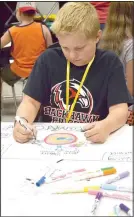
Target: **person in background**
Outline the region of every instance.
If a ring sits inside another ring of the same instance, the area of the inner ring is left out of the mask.
[[[36,133],[33,123],[41,106],[42,108],[42,114],[43,122],[70,123],[87,123],[83,128],[86,139],[94,143],[104,143],[110,134],[120,128],[126,123],[128,115],[128,104],[131,103],[128,92],[123,71],[123,67],[117,55],[113,52],[101,50],[95,47],[101,36],[100,24],[96,10],[93,5],[87,2],[68,2],[58,12],[55,20],[50,29],[55,33],[60,45],[60,47],[49,48],[38,58],[35,64],[24,89],[24,95],[23,100],[18,108],[15,120],[16,120],[13,132],[14,139],[21,143],[28,142]],[[18,120],[23,120],[30,131],[25,129]]]
[[[134,90],[133,86],[134,82],[134,54],[133,50],[134,46],[134,31],[133,27],[134,21],[134,2],[111,2],[110,4],[108,16],[106,24],[100,41],[98,47],[102,49],[113,51],[118,55],[120,59],[123,64],[124,72],[126,79],[128,89],[132,97],[133,96],[134,98]]]
[[[101,1],[100,2],[94,1],[89,2],[96,8],[98,15],[100,23],[100,29],[103,30],[105,25],[108,13],[108,9],[110,4],[110,2],[106,1],[105,2]]]
[[[52,44],[52,40],[51,35],[47,27],[46,26],[39,23],[34,22],[34,17],[36,13],[36,6],[35,2],[18,2],[16,8],[16,16],[19,22],[19,24],[8,29],[5,33],[1,38],[1,46],[2,48],[11,42],[11,55],[13,58],[13,63],[9,64],[2,68],[1,73],[1,77],[3,81],[12,86],[13,85],[19,80],[22,78],[26,78],[29,77],[35,62],[39,55],[46,50],[46,48],[50,46]]]

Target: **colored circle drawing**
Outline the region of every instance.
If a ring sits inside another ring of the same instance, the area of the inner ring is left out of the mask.
[[[77,137],[75,135],[68,133],[52,133],[54,134],[50,134],[44,139],[45,143],[49,144],[50,145],[64,145],[71,144],[77,141]]]

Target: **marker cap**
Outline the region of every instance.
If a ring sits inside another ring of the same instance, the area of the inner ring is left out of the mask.
[[[113,174],[117,172],[115,168],[111,168],[113,169],[103,170],[103,174],[104,176],[107,175]]]
[[[127,206],[122,203],[119,205],[121,210],[122,210],[126,213],[128,213],[129,209],[130,210]]]
[[[101,184],[101,188],[107,190],[116,190],[117,186],[109,184]]]
[[[126,171],[124,172],[120,174],[119,173],[120,178],[124,178],[128,176],[129,176],[130,172],[128,171]]]
[[[39,181],[36,182],[36,186],[38,187],[43,184],[45,183],[46,177],[44,176],[42,176]]]

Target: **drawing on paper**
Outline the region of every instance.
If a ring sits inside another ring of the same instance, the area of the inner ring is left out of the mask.
[[[70,147],[66,148],[63,148],[63,145],[61,148],[61,146],[54,149],[48,148],[46,148],[42,149],[40,152],[41,155],[57,156],[61,157],[59,156],[75,155],[79,153],[80,151],[77,147],[75,148],[68,148]]]
[[[8,144],[4,145],[6,144],[1,144],[1,156],[7,151],[12,144],[10,143]]]
[[[2,132],[1,134],[1,138],[6,138],[4,139],[11,137],[12,136],[12,132],[7,132],[9,131],[5,132]]]
[[[46,124],[48,123],[41,124],[37,123],[35,124],[37,131],[37,138],[29,141],[28,143],[31,144],[35,145],[39,147],[39,151],[41,156],[51,156],[76,155],[80,152],[79,147],[86,146],[87,146],[87,142],[82,131],[82,127],[78,125],[77,126],[72,125],[52,124]],[[11,145],[11,140],[9,138],[13,139],[12,134],[13,136],[13,130],[14,124],[10,124],[2,126],[2,134],[3,142],[2,140],[3,145],[1,148],[1,154],[5,153],[5,152]],[[9,141],[9,139],[10,140],[10,144]]]
[[[13,124],[7,124],[9,125],[5,124],[4,127],[2,124],[1,129],[1,140],[2,138],[1,143],[1,156],[3,156],[3,155],[11,146],[12,145],[11,140],[13,132]]]
[[[40,147],[40,152],[41,156],[63,156],[76,155],[80,152],[79,148],[88,145],[88,143],[82,131],[82,127],[77,125],[77,126],[64,125],[56,124],[57,125],[49,124],[37,124],[36,127],[38,134],[37,132],[37,136],[36,140],[31,141],[32,144],[37,145]]]
[[[75,126],[61,125],[54,125],[48,124],[50,125],[46,124],[36,124],[36,127],[37,131],[45,130],[52,131],[64,130],[67,131],[82,132],[82,129],[84,129],[80,126]]]
[[[132,160],[132,152],[105,152],[102,157],[102,160],[117,161],[131,162]]]
[[[50,135],[46,136],[44,140],[46,144],[53,145],[65,145],[75,143],[78,139],[74,134],[68,133],[55,133],[51,134],[48,134]]]

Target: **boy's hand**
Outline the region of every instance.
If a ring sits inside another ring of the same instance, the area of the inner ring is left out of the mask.
[[[85,126],[84,127],[83,132],[84,130],[84,134],[86,138],[86,139],[94,143],[104,143],[107,139],[110,133],[109,131],[106,123],[104,119],[103,121],[99,121],[88,124]]]
[[[28,130],[23,126],[21,126],[21,124],[17,122],[16,121],[13,132],[13,136],[16,141],[20,143],[24,143],[29,141],[29,140],[34,138],[35,137],[36,137],[37,132],[35,126],[32,125],[28,123],[26,123],[26,126],[30,129]]]

